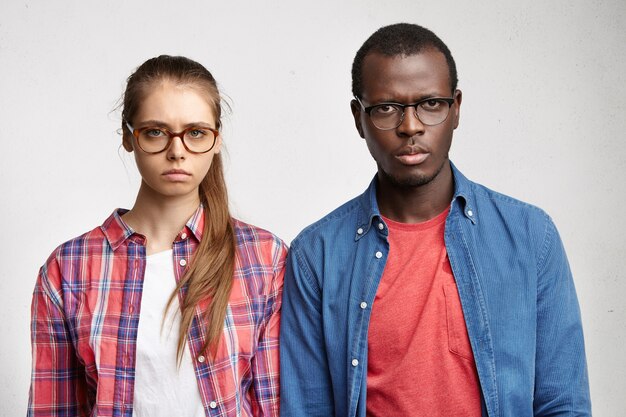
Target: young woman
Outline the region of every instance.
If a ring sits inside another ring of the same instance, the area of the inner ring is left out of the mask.
[[[117,209],[101,226],[58,247],[41,269],[34,292],[32,307],[32,344],[33,366],[29,405],[29,416],[278,416],[279,377],[278,338],[281,297],[286,246],[273,234],[230,217],[221,160],[220,97],[214,77],[201,65],[184,57],[160,56],[144,62],[128,79],[122,110],[123,147],[134,154],[142,182],[132,210]]]

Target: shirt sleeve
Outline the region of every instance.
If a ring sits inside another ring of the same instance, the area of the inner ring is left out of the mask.
[[[288,257],[285,278],[280,340],[281,348],[281,414],[294,417],[330,416],[335,415],[332,386],[324,339],[321,302],[322,292],[297,243],[293,243]]]
[[[77,358],[64,312],[62,294],[60,288],[61,276],[57,261],[52,257],[45,266],[41,268],[35,287],[31,307],[32,370],[28,409],[28,416],[86,416],[90,414],[91,408],[85,385],[84,369]]]
[[[548,217],[544,242],[538,267],[537,320],[537,336],[535,374],[534,410],[535,416],[591,416],[591,409],[588,378],[580,313],[572,275],[561,240],[552,221]]]
[[[279,396],[280,392],[279,371],[279,334],[285,262],[287,250],[281,241],[278,249],[275,253],[274,270],[274,277],[271,284],[265,307],[264,320],[260,333],[256,351],[252,361],[253,383],[252,388],[254,393],[252,401],[254,416],[260,416],[279,417]]]

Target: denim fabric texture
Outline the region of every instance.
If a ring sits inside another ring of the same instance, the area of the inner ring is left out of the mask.
[[[492,417],[559,416],[590,416],[591,412],[587,370],[579,308],[572,277],[562,243],[552,220],[540,209],[488,189],[467,179],[452,165],[454,180],[454,193],[445,227],[445,245],[456,282],[481,386],[483,415]],[[376,178],[365,192],[302,231],[291,244],[284,286],[281,328],[281,416],[366,417],[367,342],[371,308],[388,256],[387,227],[380,214],[376,199]]]

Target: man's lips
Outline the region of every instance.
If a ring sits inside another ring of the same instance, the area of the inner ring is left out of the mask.
[[[407,165],[415,165],[420,164],[426,160],[430,154],[426,151],[420,148],[412,146],[408,146],[401,149],[395,156],[402,164]]]

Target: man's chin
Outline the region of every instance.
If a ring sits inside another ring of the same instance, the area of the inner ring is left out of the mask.
[[[411,176],[413,177],[401,178],[393,178],[392,181],[395,186],[403,188],[411,188],[420,187],[429,184],[434,178],[434,176]]]
[[[418,174],[414,173],[410,175],[401,176],[390,174],[381,170],[380,170],[378,175],[382,175],[384,182],[394,187],[399,188],[414,188],[423,186],[428,184],[434,180],[440,170],[434,173],[430,174]]]
[[[384,181],[390,185],[399,188],[414,188],[424,186],[435,180],[442,170],[445,164],[445,161],[433,172],[414,172],[403,175],[398,175],[390,174],[379,168],[379,175],[382,175]]]

